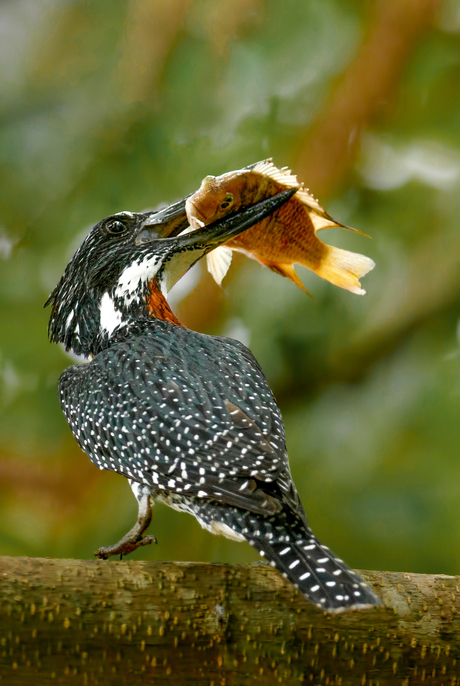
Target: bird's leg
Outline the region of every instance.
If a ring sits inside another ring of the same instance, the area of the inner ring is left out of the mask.
[[[141,494],[138,500],[139,506],[137,522],[127,534],[116,544],[102,547],[93,554],[100,559],[108,559],[110,556],[119,554],[120,556],[129,554],[139,547],[147,545],[157,541],[155,537],[151,535],[143,537],[142,535],[146,530],[151,522],[152,514],[152,510],[150,498],[150,493],[145,492]]]

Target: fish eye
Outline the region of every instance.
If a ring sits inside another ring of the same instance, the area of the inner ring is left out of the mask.
[[[106,232],[112,235],[120,235],[125,232],[126,232],[127,228],[123,222],[119,220],[111,219],[105,226]]]
[[[227,193],[224,199],[223,203],[221,203],[220,207],[223,209],[225,209],[229,207],[233,202],[234,201],[234,197],[233,194],[229,193]]]

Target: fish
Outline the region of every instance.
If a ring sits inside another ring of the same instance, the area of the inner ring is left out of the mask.
[[[217,176],[205,176],[198,190],[186,199],[185,210],[191,230],[195,230],[289,188],[297,187],[297,193],[283,206],[270,216],[230,241],[224,246],[217,248],[207,256],[208,269],[219,286],[230,267],[233,250],[242,252],[295,283],[298,287],[307,292],[295,269],[294,264],[304,266],[332,284],[356,294],[362,295],[366,292],[361,286],[360,279],[373,269],[375,264],[371,258],[323,243],[316,235],[318,231],[328,228],[339,227],[362,233],[334,220],[287,167],[277,168],[271,158],[245,168]]]

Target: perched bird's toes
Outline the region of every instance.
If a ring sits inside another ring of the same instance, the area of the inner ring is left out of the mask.
[[[99,559],[107,559],[111,556],[115,555],[126,556],[138,548],[153,543],[157,543],[157,540],[152,534],[136,540],[125,540],[111,546],[104,546],[95,551],[94,555]]]
[[[114,546],[104,546],[95,551],[94,554],[98,559],[108,559],[112,554],[116,554],[109,551],[109,549],[113,547]]]
[[[152,535],[149,535],[144,537],[137,543],[136,548],[142,546],[148,545],[153,543],[158,544],[156,537]]]

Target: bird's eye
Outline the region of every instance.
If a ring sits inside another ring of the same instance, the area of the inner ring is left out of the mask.
[[[121,221],[117,220],[112,220],[107,223],[105,229],[106,227],[107,232],[112,235],[120,235],[125,232],[127,227]]]
[[[229,207],[233,202],[234,201],[234,197],[233,194],[229,193],[225,196],[223,203],[221,203],[220,207],[223,209],[225,209]]]

